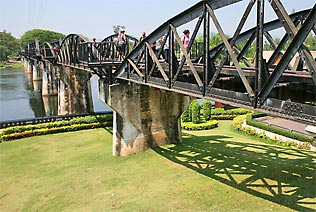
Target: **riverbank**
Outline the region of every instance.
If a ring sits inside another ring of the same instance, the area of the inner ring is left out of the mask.
[[[0,144],[0,166],[2,170],[0,177],[0,186],[3,190],[0,200],[0,211],[158,211],[251,211],[255,208],[259,211],[313,211],[315,207],[315,184],[313,160],[316,155],[310,151],[298,150],[263,143],[252,137],[230,130],[231,121],[220,121],[217,129],[203,131],[183,131],[183,144],[168,145],[150,150],[126,157],[112,157],[112,138],[111,129],[97,129],[28,138]]]
[[[22,68],[23,66],[23,62],[19,61],[15,62],[0,62],[0,70],[10,68]]]

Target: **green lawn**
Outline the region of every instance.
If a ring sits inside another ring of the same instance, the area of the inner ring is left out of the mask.
[[[112,135],[104,129],[98,129],[28,138],[7,142],[0,144],[0,211],[129,211],[195,211],[316,211],[316,181],[315,170],[316,154],[308,151],[297,150],[261,143],[256,139],[231,131],[229,121],[219,122],[219,128],[207,131],[190,132],[184,130],[184,143],[179,145],[169,145],[126,157],[112,157]]]

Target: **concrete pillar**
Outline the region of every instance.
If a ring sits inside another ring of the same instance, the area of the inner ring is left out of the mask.
[[[65,115],[69,114],[69,109],[67,107],[68,99],[68,95],[66,93],[66,86],[62,80],[60,80],[58,86],[58,115]]]
[[[40,67],[40,63],[38,61],[34,60],[33,61],[33,69],[32,67],[33,75],[33,81],[38,81],[42,80],[42,71]]]
[[[28,60],[25,58],[23,59],[24,71],[27,72],[28,66]]]
[[[93,112],[93,105],[91,89],[90,80],[91,75],[85,71],[67,67],[59,67],[58,70],[59,85],[58,90],[58,108],[59,106],[58,113],[59,115],[74,114],[87,114]]]
[[[42,96],[43,103],[45,112],[45,116],[54,116],[58,115],[58,96],[56,95],[48,95],[46,96]]]
[[[33,87],[33,91],[36,92],[40,93],[41,95],[42,89],[42,81],[40,80],[34,80],[32,81]]]
[[[191,102],[191,98],[174,92],[168,92],[147,86],[131,83],[132,84],[121,83],[123,84],[108,85],[100,79],[99,84],[99,96],[101,101],[102,101],[112,108],[114,112],[113,119],[113,156],[124,156],[146,150],[149,148],[172,143],[178,143],[182,142],[181,128],[179,119],[182,113]]]
[[[53,95],[57,95],[58,90],[57,89],[57,82],[56,77],[53,76],[53,71],[54,67],[51,63],[47,62],[45,62],[44,64],[43,62],[42,79],[42,95],[45,96]]]
[[[33,73],[33,65],[31,60],[27,60],[27,64],[26,69],[25,68],[26,73],[31,74]]]

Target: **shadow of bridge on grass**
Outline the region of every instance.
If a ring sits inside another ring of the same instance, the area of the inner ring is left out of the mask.
[[[292,209],[300,211],[315,211],[316,207],[316,154],[311,152],[301,150],[297,150],[276,146],[270,146],[263,144],[256,144],[227,141],[230,137],[224,136],[196,136],[189,134],[184,134],[183,143],[176,145],[154,148],[156,152],[172,161],[196,171],[202,174],[225,184],[253,195],[285,206]]]

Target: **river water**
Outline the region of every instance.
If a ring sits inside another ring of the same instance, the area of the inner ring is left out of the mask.
[[[15,68],[7,68],[5,69],[0,69],[0,121],[4,121],[20,119],[25,119],[37,117],[53,116],[58,115],[57,108],[57,96],[42,97],[41,92],[41,81],[37,82],[33,82],[29,75],[23,71],[23,68],[13,69]],[[100,112],[109,111],[109,108],[98,99],[98,76],[94,75],[90,78],[92,97],[93,104],[93,108],[94,112]],[[50,109],[46,110],[48,106]],[[44,106],[44,100],[46,103]],[[47,106],[47,102],[49,105]]]

